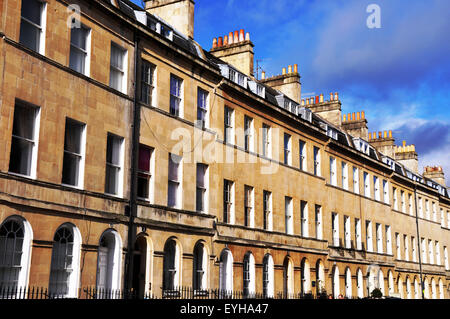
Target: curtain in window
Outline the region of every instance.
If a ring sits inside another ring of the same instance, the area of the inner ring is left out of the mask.
[[[120,48],[113,44],[111,44],[110,76],[110,86],[118,90],[122,90],[122,80],[124,72],[124,49]]]
[[[138,170],[139,170],[138,177],[138,197],[144,198],[148,198],[149,194],[149,182],[151,177],[150,172],[150,164],[151,154],[152,150],[150,148],[140,145],[139,148],[139,157]]]
[[[24,237],[24,231],[23,224],[12,220],[8,220],[1,225],[0,230],[0,287],[7,288],[17,288],[18,284],[19,274],[21,270],[21,262]]]

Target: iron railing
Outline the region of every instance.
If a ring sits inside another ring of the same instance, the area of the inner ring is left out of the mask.
[[[161,288],[161,294],[157,295],[152,292],[141,293],[135,290],[111,289],[105,289],[94,287],[87,287],[83,288],[79,288],[76,299],[106,300],[153,299],[209,299],[213,300],[218,299],[289,299],[327,299],[331,297],[324,291],[318,294],[309,292],[303,293],[287,293],[283,291],[274,293],[269,295],[262,293],[256,293],[244,291],[232,291],[217,289],[195,289],[192,287],[181,287],[169,290]],[[67,298],[59,294],[53,293],[46,287],[0,287],[0,299],[58,299]],[[355,296],[350,299],[356,299]]]

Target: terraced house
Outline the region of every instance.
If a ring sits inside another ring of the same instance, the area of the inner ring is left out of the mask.
[[[0,288],[15,293],[28,287],[47,287],[50,295],[61,297],[86,298],[88,289],[99,291],[133,291],[138,297],[178,297],[183,286],[201,297],[213,290],[246,297],[295,298],[326,293],[336,297],[367,297],[377,287],[386,295],[410,298],[449,298],[450,196],[441,167],[427,167],[420,175],[414,145],[396,146],[391,132],[370,133],[364,112],[343,115],[339,94],[302,98],[299,66],[284,68],[281,75],[256,79],[253,63],[255,46],[244,29],[213,39],[211,49],[203,49],[194,39],[194,0],[148,0],[144,9],[124,0],[0,0]]]

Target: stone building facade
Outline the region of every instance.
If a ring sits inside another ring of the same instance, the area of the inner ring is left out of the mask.
[[[0,287],[43,286],[63,297],[82,297],[83,287],[136,291],[141,297],[148,293],[161,296],[176,292],[179,287],[192,287],[198,294],[205,290],[241,291],[247,296],[294,297],[325,292],[334,296],[366,297],[377,287],[386,295],[415,298],[447,298],[449,298],[450,196],[440,168],[427,168],[422,176],[417,170],[417,155],[413,146],[396,147],[391,134],[369,134],[364,113],[345,117],[337,92],[326,101],[323,96],[301,98],[301,83],[297,65],[277,77],[256,80],[253,73],[253,43],[243,29],[215,39],[209,52],[193,40],[194,1],[146,1],[146,10],[127,1],[49,0],[0,0],[1,15],[0,29]]]

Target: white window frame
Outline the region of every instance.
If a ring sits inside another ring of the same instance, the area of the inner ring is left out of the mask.
[[[293,198],[289,197],[290,196],[285,196],[285,230],[286,234],[293,235]]]
[[[412,217],[413,215],[413,207],[412,194],[408,194],[409,208],[409,213]]]
[[[386,253],[390,255],[392,255],[392,239],[391,230],[391,226],[387,225],[385,226],[386,240]]]
[[[349,216],[344,216],[344,232],[345,248],[349,249],[352,248],[351,245],[351,221]]]
[[[316,204],[315,207],[315,217],[316,239],[322,240],[323,236],[322,216],[322,208],[321,206]]]
[[[341,184],[342,182],[342,188],[346,190],[348,190],[348,166],[346,162],[342,162],[341,165],[341,175],[342,179]]]
[[[283,156],[284,164],[287,165],[292,166],[292,138],[290,134],[286,133],[284,133],[283,138],[283,152],[284,158]],[[287,146],[286,143],[286,138],[287,140]]]
[[[254,121],[252,117],[245,115],[244,118],[244,147],[245,151],[252,152],[254,152],[254,134],[255,136],[254,129]],[[247,124],[249,124],[248,127],[247,126],[246,128]]]
[[[404,213],[406,213],[406,205],[405,192],[404,190],[400,190],[400,194],[401,206],[401,211]]]
[[[155,148],[142,144],[140,144],[139,147],[143,147],[149,149],[150,153],[149,172],[145,172],[138,169],[138,174],[141,174],[146,175],[149,177],[148,188],[148,197],[142,197],[138,196],[139,199],[149,201],[150,203],[154,203],[155,191]]]
[[[184,118],[184,80],[180,77],[174,74],[170,74],[169,91],[169,113],[173,116],[180,118]],[[179,87],[179,95],[176,95],[172,94],[173,88],[172,86],[173,80],[176,82]],[[176,112],[172,114],[172,101],[171,103],[172,98],[178,100],[178,109],[174,111]]]
[[[353,167],[353,191],[355,194],[359,194],[360,191],[359,186],[359,168],[355,167]]]
[[[379,178],[377,176],[373,176],[374,190],[374,199],[378,201],[380,201],[381,200],[380,195],[380,191]]]
[[[12,267],[14,270],[18,269],[17,281],[17,285],[14,287],[3,286],[3,289],[8,289],[9,288],[13,289],[17,288],[20,292],[21,287],[23,289],[28,287],[31,261],[32,246],[33,240],[33,231],[30,223],[25,219],[21,216],[13,215],[8,217],[0,224],[0,228],[6,223],[11,221],[11,222],[19,224],[23,229],[23,236],[22,240],[21,251],[16,253],[20,253],[20,261],[19,265],[7,265],[8,268]],[[17,237],[15,239],[14,248],[18,249],[17,244]],[[11,231],[15,232],[16,230],[12,229]],[[0,284],[4,284],[1,281]],[[2,245],[2,250],[4,247]],[[15,259],[14,257],[11,258]]]
[[[47,11],[47,2],[39,0],[35,1],[38,2],[42,4],[40,15],[41,23],[41,25],[38,25],[23,17],[22,16],[22,10],[21,13],[21,23],[22,25],[22,20],[26,23],[30,24],[34,27],[39,29],[39,35],[38,46],[37,50],[30,49],[42,55],[45,55],[45,43],[46,33]]]
[[[330,162],[329,160],[330,168],[330,184],[334,186],[337,186],[337,171],[336,158],[330,156]]]
[[[383,253],[383,235],[382,226],[380,223],[376,223],[376,233],[377,239],[376,237],[377,243],[377,252],[379,253]]]
[[[76,50],[80,51],[85,55],[84,58],[84,69],[81,73],[88,77],[90,76],[90,72],[91,50],[91,36],[92,32],[91,28],[90,28],[79,22],[75,23],[80,26],[79,27],[75,26],[72,26],[72,29],[85,29],[86,31],[86,48],[84,49],[72,44],[72,35],[71,38],[70,47],[70,51],[71,53],[73,48]],[[70,65],[70,55],[69,57],[69,67]],[[78,72],[80,72],[79,71],[72,68],[74,70]]]
[[[400,235],[399,233],[395,233],[396,246],[397,256],[397,260],[401,260],[402,259],[401,254],[401,248]]]
[[[272,131],[270,126],[266,124],[263,124],[261,129],[262,147],[262,155],[268,158],[272,158]],[[265,129],[266,133],[263,133]]]
[[[128,49],[124,48],[111,40],[110,53],[110,79],[109,86],[117,90],[122,93],[127,94],[127,87],[128,81],[127,83],[128,69]],[[113,47],[118,50],[122,50],[122,69],[121,69],[116,66],[112,65],[112,53]],[[117,88],[112,85],[112,74],[111,69],[113,69],[118,72],[122,74],[121,79],[119,82],[120,87]]]
[[[210,107],[209,106],[210,95],[208,91],[198,86],[197,91],[197,121],[201,123],[200,127],[208,128],[210,127],[209,112]],[[199,112],[203,112],[204,114],[204,120],[202,124],[201,121],[198,117],[200,117],[199,116]],[[206,95],[205,99],[204,100],[199,100],[200,94],[202,94]],[[201,101],[204,102],[204,105],[202,105]]]
[[[269,231],[272,231],[273,229],[273,220],[272,197],[272,192],[265,190],[263,192],[263,201],[265,201],[265,199],[264,197],[266,193],[268,196],[268,198],[267,203],[263,204],[263,214],[265,215],[266,225],[265,229]],[[267,205],[266,210],[264,210],[264,205]],[[264,221],[264,217],[263,215],[263,219]]]
[[[119,171],[116,182],[118,184],[117,189],[117,194],[113,193],[107,192],[106,187],[106,180],[105,183],[105,192],[106,194],[118,197],[122,197],[123,196],[124,180],[124,156],[125,140],[124,138],[109,132],[108,132],[107,136],[107,140],[110,137],[120,139],[119,151],[120,155],[119,156],[119,164],[109,163],[107,161],[107,156],[105,162],[106,168],[108,165],[119,169]],[[108,154],[108,150],[106,146],[106,155]],[[105,175],[106,173],[107,169],[106,171],[105,169]]]
[[[49,282],[49,294],[56,297],[71,298],[78,298],[78,293],[80,281],[80,259],[81,253],[82,239],[81,234],[77,227],[70,223],[65,223],[59,227],[55,232],[55,234],[63,227],[71,228],[73,238],[72,255],[71,263],[69,268],[63,268],[68,269],[69,275],[67,279],[68,291],[66,294],[60,294],[57,292],[51,291],[51,287]],[[54,266],[55,265],[51,265],[50,274],[51,279],[52,277],[52,270],[54,270]],[[53,264],[53,260],[54,246],[52,248],[52,264]]]
[[[197,172],[196,177],[196,210],[201,213],[207,213],[209,210],[209,166],[205,164],[201,163],[197,163],[196,168]],[[206,169],[205,170],[203,178],[203,186],[199,185],[198,176],[198,170],[200,165],[204,167]],[[203,208],[199,210],[197,206],[197,193],[201,188],[202,190],[202,200]]]
[[[314,175],[319,176],[321,176],[321,155],[320,148],[315,146],[313,148],[314,171]]]
[[[373,237],[372,222],[368,220],[366,222],[366,236],[367,250],[368,252],[372,252],[374,251],[373,246]]]
[[[438,241],[435,241],[435,251],[436,259],[435,257],[436,265],[440,266],[441,264],[440,249],[440,245]]]
[[[394,210],[398,210],[398,204],[397,189],[396,187],[393,187],[393,208]]]
[[[307,169],[307,157],[306,142],[302,140],[299,140],[299,166],[300,170],[306,171]]]
[[[418,214],[420,218],[423,218],[424,217],[423,212],[423,204],[422,199],[419,195],[418,200]]]
[[[355,218],[355,230],[356,248],[358,250],[362,250],[362,234],[361,225],[361,221],[359,218]]]
[[[427,199],[425,199],[425,217],[427,220],[431,220],[430,209],[429,204],[429,200]]]
[[[175,200],[175,204],[173,208],[181,209],[183,205],[183,195],[182,197],[183,191],[183,162],[184,162],[182,157],[175,154],[169,153],[168,160],[168,172],[170,172],[170,163],[172,162],[177,165],[177,180],[170,180],[170,178],[168,175],[168,184],[172,182],[174,183],[178,183],[177,189],[174,195],[176,196]],[[169,198],[170,194],[169,191],[169,187],[168,190],[167,203],[169,207]],[[179,160],[178,165],[175,161],[171,161],[171,157],[175,157],[175,160]]]
[[[425,264],[427,263],[427,259],[426,242],[425,238],[421,238],[421,248],[422,252],[420,253],[422,253],[421,258],[423,263]]]
[[[244,225],[247,224],[246,227],[254,228],[255,224],[254,223],[255,219],[254,214],[255,209],[254,192],[254,187],[248,185],[244,185],[244,221]],[[245,211],[248,207],[249,208],[249,212],[246,213]],[[245,220],[245,214],[249,214],[246,216],[248,220]],[[249,199],[247,194],[249,193],[250,197]],[[247,206],[247,204],[250,204],[250,206]],[[245,201],[249,201],[246,203]]]
[[[39,142],[40,124],[41,108],[36,106],[30,105],[24,102],[18,101],[16,100],[15,104],[14,113],[16,111],[16,107],[18,106],[24,109],[32,110],[36,111],[34,121],[33,139],[29,140],[28,138],[17,136],[12,133],[11,144],[11,151],[12,149],[13,139],[16,138],[28,141],[32,143],[30,170],[29,175],[17,172],[14,172],[9,169],[9,173],[16,175],[27,177],[32,179],[36,179],[37,175],[37,162]],[[13,120],[13,128],[14,126],[14,115]],[[9,159],[11,162],[11,153]]]
[[[84,173],[85,169],[86,137],[86,124],[70,118],[66,118],[66,126],[65,130],[67,130],[67,122],[72,122],[76,124],[81,126],[82,128],[80,139],[80,154],[70,152],[66,150],[64,144],[64,149],[63,153],[66,154],[66,153],[74,155],[79,157],[79,163],[77,175],[78,184],[74,185],[68,184],[62,182],[62,186],[63,185],[80,189],[84,189]],[[64,156],[63,158],[63,168],[64,166]]]
[[[390,203],[389,192],[389,182],[387,180],[383,180],[383,197],[384,203],[388,204]]]
[[[301,236],[304,237],[309,237],[309,223],[308,221],[309,219],[308,202],[304,201],[301,201],[300,204],[301,213],[300,211],[301,223]]]
[[[431,240],[429,240],[428,243],[429,262],[430,264],[434,264],[434,262],[433,241]]]
[[[370,176],[368,172],[363,172],[364,190],[364,196],[369,198],[371,197],[370,180]]]
[[[234,225],[235,221],[235,182],[230,180],[225,179],[223,181],[224,188],[223,186],[224,194],[225,196],[225,181],[229,182],[230,184],[229,197],[230,195],[230,209],[228,213],[228,220],[226,221],[223,220],[224,215],[222,218],[223,222]],[[223,198],[223,206],[225,203],[225,198]],[[223,207],[223,210],[222,215],[225,211],[225,207]]]
[[[233,108],[226,106],[225,105],[224,114],[224,142],[230,144],[235,145],[235,112]],[[226,120],[226,116],[229,111],[230,115],[230,120],[232,122],[227,124]]]
[[[405,235],[403,235],[404,248],[404,259],[405,261],[409,261],[409,244],[408,237],[405,233]]]
[[[340,246],[340,242],[339,225],[339,214],[337,213],[332,213],[332,240],[333,246],[338,247]]]

